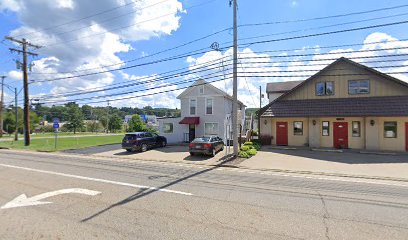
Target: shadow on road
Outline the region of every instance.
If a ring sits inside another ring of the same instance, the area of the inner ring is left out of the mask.
[[[113,204],[102,210],[86,218],[81,220],[80,222],[86,222],[108,211],[113,208],[123,205],[156,192],[160,190],[160,189],[164,189],[177,184],[186,180],[194,177],[214,170],[234,160],[235,158],[234,156],[230,155],[222,158],[220,163],[214,166],[207,169],[202,170],[181,178],[161,186],[157,187],[155,188],[157,189],[141,189],[139,190],[134,194],[118,202]]]

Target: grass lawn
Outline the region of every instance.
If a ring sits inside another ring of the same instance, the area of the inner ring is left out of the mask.
[[[57,143],[57,147],[55,150],[54,140],[53,138],[45,139],[34,139],[36,138],[31,139],[31,143],[29,147],[24,146],[24,141],[20,140],[16,142],[14,141],[8,141],[0,142],[0,147],[3,147],[17,149],[23,149],[41,151],[57,151],[69,149],[76,149],[89,147],[94,146],[109,144],[121,143],[123,135],[115,135],[113,136],[92,136],[86,137],[58,138]]]

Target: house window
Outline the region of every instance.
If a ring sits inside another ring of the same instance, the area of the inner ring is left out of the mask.
[[[369,80],[349,80],[348,82],[349,94],[353,95],[354,94],[369,94],[370,92],[370,85]]]
[[[297,121],[293,123],[294,129],[294,135],[303,135],[303,122],[299,121]]]
[[[173,123],[164,123],[163,126],[163,133],[173,133]]]
[[[334,95],[334,82],[329,81],[327,82],[320,82],[316,83],[316,95],[319,96],[325,96]]]
[[[397,136],[397,122],[384,122],[384,137],[387,138],[396,138]]]
[[[190,99],[190,115],[195,115],[196,113],[196,107],[197,103],[196,99]]]
[[[218,135],[218,123],[206,123],[204,124],[205,130],[205,135]]]
[[[213,99],[206,99],[206,114],[213,114]]]
[[[204,94],[204,86],[200,86],[199,89],[199,93],[200,95]]]
[[[322,136],[329,136],[330,132],[330,125],[329,121],[323,121],[322,124]]]
[[[359,121],[353,121],[352,124],[352,136],[355,137],[360,137],[361,133],[361,126]]]

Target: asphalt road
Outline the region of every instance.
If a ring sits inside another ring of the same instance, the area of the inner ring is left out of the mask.
[[[60,156],[35,153],[12,153],[6,150],[0,150],[0,239],[371,239],[408,239],[408,185],[402,183],[360,182],[345,179],[341,180],[241,171],[235,169],[154,162],[100,159],[84,156]]]

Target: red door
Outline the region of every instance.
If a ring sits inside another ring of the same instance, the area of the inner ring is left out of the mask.
[[[276,136],[277,134],[276,141],[276,145],[288,145],[288,123],[286,122],[276,122]]]
[[[406,145],[406,151],[408,151],[408,122],[406,122],[405,125],[405,131]]]
[[[334,147],[337,148],[348,148],[348,123],[346,122],[334,122],[333,125],[333,133]]]

